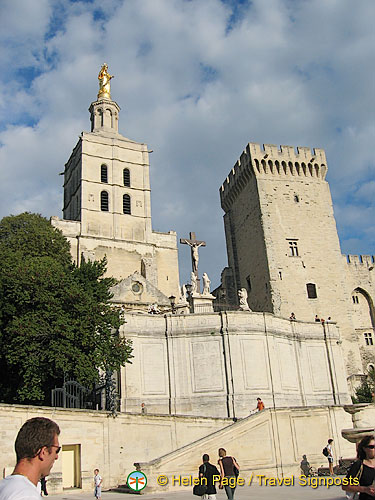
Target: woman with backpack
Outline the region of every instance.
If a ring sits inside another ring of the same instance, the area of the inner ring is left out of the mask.
[[[334,474],[333,467],[333,460],[334,462],[333,455],[333,451],[332,447],[333,439],[328,439],[328,443],[324,450],[323,449],[323,454],[327,457],[329,466],[329,471],[331,476],[335,475]]]
[[[374,500],[375,496],[375,437],[370,435],[363,438],[358,445],[357,454],[357,459],[351,466],[346,477],[348,479],[357,479],[360,485],[342,485],[342,490],[355,494],[351,497],[346,496],[349,498],[364,500]],[[359,497],[355,496],[359,493]]]

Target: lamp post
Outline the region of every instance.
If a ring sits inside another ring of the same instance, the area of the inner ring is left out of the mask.
[[[169,298],[171,305],[172,314],[176,314],[176,310],[175,301],[176,297],[172,295]]]

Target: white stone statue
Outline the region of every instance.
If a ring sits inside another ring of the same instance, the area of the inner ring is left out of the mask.
[[[180,291],[180,295],[179,302],[182,303],[186,303],[187,301],[186,297],[187,293],[186,285],[184,283],[181,287]]]
[[[240,311],[241,310],[245,310],[250,311],[250,309],[247,302],[247,296],[248,298],[247,290],[244,288],[242,288],[238,290],[239,304]]]
[[[183,241],[191,247],[192,265],[193,270],[196,274],[198,273],[198,269],[199,257],[198,249],[201,245],[205,246],[205,242],[201,241],[202,242],[190,242],[189,240],[185,240]]]
[[[203,273],[202,280],[203,278],[203,295],[211,294],[210,293],[210,284],[211,282],[207,274],[208,273]]]
[[[153,303],[155,304],[151,304],[148,309],[148,313],[151,314],[160,314],[160,309],[158,307],[157,303]]]
[[[191,292],[192,294],[196,292],[197,290],[197,279],[196,275],[192,270],[191,275]]]

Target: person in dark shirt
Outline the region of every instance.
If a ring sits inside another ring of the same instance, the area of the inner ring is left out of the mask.
[[[216,489],[214,481],[213,476],[220,476],[218,469],[213,465],[209,463],[209,454],[204,454],[202,458],[204,463],[199,467],[199,478],[205,477],[207,480],[207,492],[202,497],[202,499],[207,500],[216,500]]]
[[[374,500],[375,496],[375,488],[374,484],[375,478],[375,436],[365,436],[360,442],[358,446],[357,457],[358,458],[351,466],[346,476],[348,479],[353,478],[351,479],[357,478],[359,481],[359,485],[342,485],[342,490],[349,492],[360,492],[359,500]]]
[[[46,479],[43,475],[40,480],[41,485],[41,496],[43,496],[42,494],[45,494],[43,495],[48,496],[48,493],[46,485]]]
[[[237,475],[239,471],[239,466],[234,457],[230,456],[226,456],[226,450],[223,448],[219,448],[218,453],[220,458],[218,462],[220,467],[220,473],[222,481],[219,487],[221,490],[223,487],[223,482],[224,482],[224,486],[228,500],[233,500],[236,486],[237,479]],[[238,470],[236,475],[235,467]],[[227,481],[223,481],[224,477]]]

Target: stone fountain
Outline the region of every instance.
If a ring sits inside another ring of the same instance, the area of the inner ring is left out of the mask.
[[[340,434],[351,443],[357,443],[364,437],[369,435],[374,436],[375,434],[375,404],[364,403],[348,405],[344,405],[344,410],[352,415],[353,429],[343,429]]]

